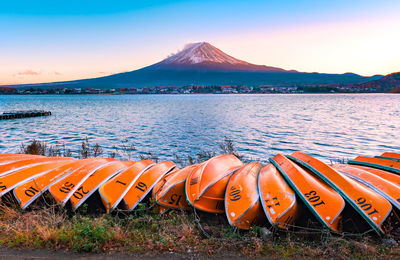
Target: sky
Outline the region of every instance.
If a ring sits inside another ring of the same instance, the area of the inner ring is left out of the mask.
[[[295,0],[203,0],[199,1],[171,0],[124,1],[120,0],[72,0],[66,1],[21,0],[17,1],[0,1],[0,85],[62,81],[103,76],[137,69],[153,64],[182,49],[185,44],[195,42],[208,42],[232,56],[252,63],[310,72],[337,73],[353,72],[365,76],[390,73],[400,71],[400,0],[333,0],[327,1]]]

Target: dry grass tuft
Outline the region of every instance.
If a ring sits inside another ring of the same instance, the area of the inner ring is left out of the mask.
[[[110,253],[114,252],[150,255],[160,255],[172,252],[185,255],[196,256],[222,256],[226,257],[235,256],[258,257],[265,256],[275,258],[289,257],[302,258],[336,258],[340,259],[359,258],[391,258],[395,259],[400,257],[400,247],[391,248],[384,245],[380,240],[370,237],[351,239],[329,235],[322,240],[320,236],[309,238],[293,233],[276,233],[269,242],[261,239],[260,228],[255,227],[249,231],[239,231],[232,228],[219,218],[213,215],[213,221],[207,220],[207,214],[201,215],[201,221],[204,229],[213,236],[206,238],[197,225],[193,213],[174,211],[161,215],[147,211],[121,216],[104,215],[92,216],[78,214],[71,216],[64,210],[54,207],[48,207],[25,212],[9,206],[0,205],[0,245],[8,247],[29,249],[44,248],[54,250],[60,249],[81,252],[103,252]]]

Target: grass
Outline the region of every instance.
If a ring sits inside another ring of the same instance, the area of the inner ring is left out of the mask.
[[[193,213],[174,211],[161,216],[151,211],[144,211],[136,214],[126,215],[89,215],[79,214],[70,216],[67,211],[53,206],[26,211],[22,211],[16,208],[2,205],[0,217],[0,245],[4,247],[24,249],[41,249],[101,253],[120,253],[140,255],[161,255],[173,252],[179,254],[195,256],[229,256],[264,257],[280,258],[284,257],[309,258],[336,258],[340,259],[359,258],[400,258],[400,248],[393,248],[387,247],[379,240],[369,237],[350,239],[329,235],[323,239],[319,236],[313,237],[292,233],[277,233],[268,241],[264,241],[260,235],[260,227],[255,227],[247,232],[235,230],[224,222],[222,218],[213,217],[213,222],[203,223],[203,227],[213,236],[205,237],[196,224]],[[202,216],[202,221],[208,219]]]

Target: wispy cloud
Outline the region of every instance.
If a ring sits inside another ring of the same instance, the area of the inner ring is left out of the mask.
[[[17,73],[16,75],[19,76],[37,76],[42,74],[42,72],[40,71],[36,71],[28,69],[29,70],[22,71]]]

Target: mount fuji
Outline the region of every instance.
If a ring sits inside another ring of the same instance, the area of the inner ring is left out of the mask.
[[[161,69],[184,70],[214,71],[236,71],[259,72],[289,72],[280,68],[261,65],[256,65],[235,58],[225,53],[207,42],[200,42],[200,43],[187,44],[183,50],[167,58],[160,62],[146,68],[149,69]],[[289,71],[293,73],[297,71]]]
[[[149,86],[177,86],[200,85],[204,86],[221,85],[242,85],[246,86],[269,85],[327,84],[334,83],[342,84],[353,83],[362,83],[381,78],[383,76],[364,77],[353,73],[337,74],[307,73],[268,66],[252,64],[235,58],[206,42],[187,44],[183,50],[159,62],[144,68],[132,71],[103,77],[70,81],[48,83],[17,85],[21,87],[59,87],[74,88],[81,87],[85,88],[89,87],[98,88],[127,88]]]

